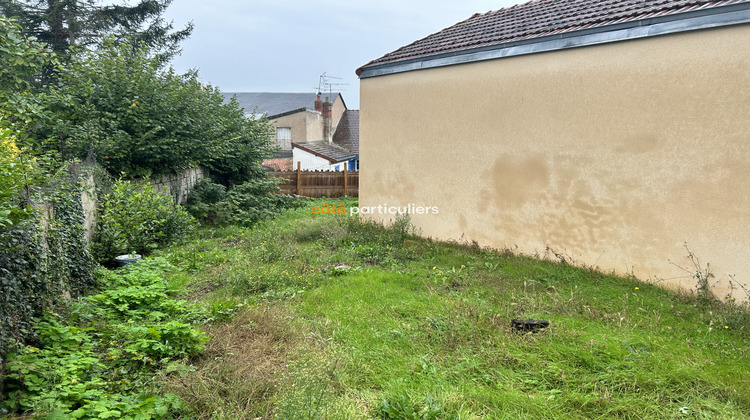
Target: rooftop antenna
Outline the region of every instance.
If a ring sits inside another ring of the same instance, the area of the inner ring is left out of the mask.
[[[342,78],[328,75],[325,72],[320,75],[319,79],[319,83],[317,92],[320,93],[328,90],[330,99],[332,96],[332,86],[345,86],[349,84],[345,83],[331,83],[330,80],[333,79],[338,80],[342,80]],[[343,89],[337,89],[340,90],[345,90]]]

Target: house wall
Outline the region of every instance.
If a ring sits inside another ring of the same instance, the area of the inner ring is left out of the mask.
[[[547,246],[584,264],[659,281],[666,286],[691,288],[694,284],[692,268],[684,244],[714,273],[714,291],[720,298],[729,292],[730,274],[739,283],[750,284],[750,51],[750,26],[742,25],[375,77],[361,80],[360,150],[364,167],[360,181],[360,206],[413,204],[439,207],[439,214],[413,215],[412,220],[426,237],[474,240],[481,245],[499,248],[518,246],[519,252],[543,254]],[[745,294],[738,290],[733,293],[738,300]]]
[[[323,139],[323,124],[322,113],[315,111],[307,110],[274,119],[270,123],[275,127],[291,127],[292,135],[292,142],[299,142],[319,140]]]
[[[340,121],[346,109],[344,102],[340,95],[339,95],[333,103],[332,106],[332,133],[334,133],[336,128]]]
[[[293,169],[297,169],[298,162],[301,162],[301,170],[312,170],[335,171],[335,167],[339,165],[339,170],[343,170],[347,164],[347,162],[343,162],[335,164],[331,164],[328,160],[320,157],[298,148],[293,148]]]

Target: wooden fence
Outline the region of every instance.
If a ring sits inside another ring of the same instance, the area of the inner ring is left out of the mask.
[[[269,175],[279,178],[288,180],[280,186],[283,192],[287,194],[295,194],[314,198],[323,197],[336,197],[347,196],[358,197],[359,172],[345,170],[340,172],[326,171],[302,171],[298,165],[297,170],[291,171],[268,171]]]

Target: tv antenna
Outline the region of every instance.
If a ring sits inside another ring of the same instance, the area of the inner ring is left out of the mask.
[[[325,72],[320,75],[319,79],[319,83],[317,93],[325,92],[327,90],[329,94],[329,98],[332,96],[333,86],[345,86],[349,83],[332,83],[331,80],[342,80],[342,78],[328,75]],[[344,89],[337,88],[339,91]]]

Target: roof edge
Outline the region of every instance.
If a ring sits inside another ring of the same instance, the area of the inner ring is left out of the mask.
[[[662,16],[558,34],[470,49],[381,64],[365,65],[357,69],[356,73],[360,79],[417,70],[469,63],[494,59],[581,47],[705,29],[750,23],[750,2],[741,3]]]
[[[347,155],[347,157],[338,160],[322,154],[322,153],[315,151],[304,146],[304,142],[292,142],[293,149],[296,145],[296,147],[304,151],[309,153],[327,160],[332,164],[344,162],[350,160],[348,159],[356,158],[356,154]]]
[[[269,120],[279,118],[290,115],[306,111],[318,112],[319,113],[318,111],[311,110],[306,107],[301,107],[303,108],[300,108],[288,111],[278,114],[267,116],[265,117]]]

